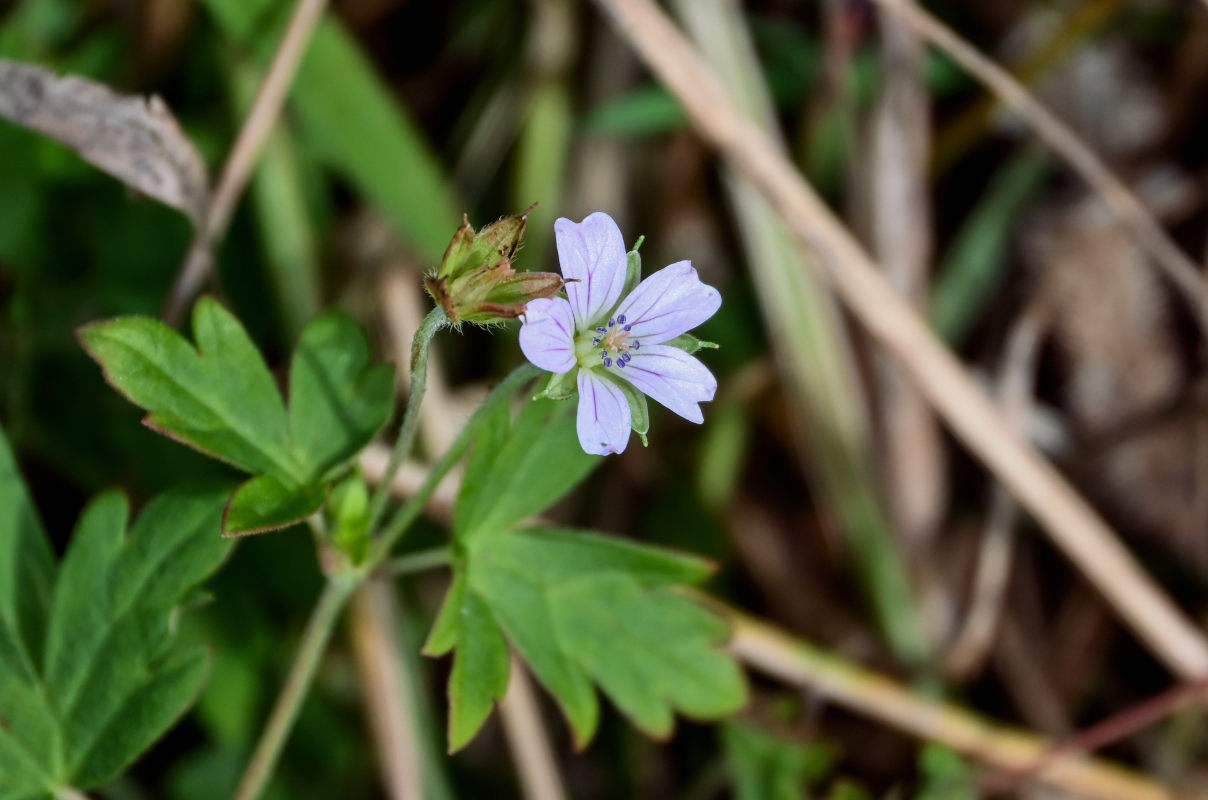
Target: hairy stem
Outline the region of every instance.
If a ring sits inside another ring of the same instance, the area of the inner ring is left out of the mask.
[[[265,789],[285,743],[315,676],[319,663],[346,601],[360,581],[359,577],[351,581],[338,577],[329,580],[312,613],[301,644],[284,687],[257,744],[253,757],[244,774],[234,796],[235,800],[255,800]]]
[[[507,400],[541,371],[527,362],[515,370],[495,388],[466,424],[457,438],[442,457],[431,469],[423,485],[398,511],[374,539],[364,565],[364,569],[371,571],[383,562],[408,528],[421,514],[431,496],[445,475],[459,460],[483,425],[489,413]],[[389,486],[390,476],[388,472],[379,486]]]
[[[316,674],[317,667],[343,608],[354,591],[385,562],[393,548],[420,514],[438,485],[465,452],[490,413],[536,376],[539,370],[527,363],[515,370],[499,384],[470,418],[456,440],[430,471],[422,487],[394,516],[374,539],[365,561],[359,566],[331,578],[312,613],[302,643],[288,677],[233,800],[255,800],[265,788]],[[413,362],[423,366],[413,372],[412,392],[399,435],[400,441],[414,439],[418,408],[422,399],[423,374],[426,370],[427,344],[445,319],[443,313],[432,312],[417,333]],[[392,475],[388,472],[379,487],[389,487]],[[400,463],[410,444],[402,448],[396,447]],[[433,552],[429,557],[429,564],[439,563]]]
[[[369,530],[376,530],[386,507],[392,482],[402,463],[410,453],[418,430],[419,410],[423,400],[427,381],[429,347],[433,336],[448,320],[439,304],[431,310],[417,330],[412,343],[410,391],[402,422],[385,472],[372,497],[369,512]]]
[[[450,564],[452,559],[452,549],[448,546],[438,546],[390,559],[382,565],[381,572],[390,577],[396,577],[420,572]]]

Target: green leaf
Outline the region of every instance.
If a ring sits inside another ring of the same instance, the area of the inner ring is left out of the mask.
[[[44,650],[35,661],[5,623],[0,628],[0,798],[45,797],[66,785],[85,790],[110,780],[157,740],[192,703],[204,678],[208,657],[204,650],[178,651],[172,632],[172,616],[197,585],[217,568],[229,550],[229,543],[218,537],[227,489],[183,489],[154,498],[127,533],[128,502],[118,493],[104,493],[91,502],[81,516],[51,591]]]
[[[469,743],[488,717],[496,702],[502,700],[507,690],[509,675],[509,660],[507,646],[499,627],[482,599],[475,593],[466,593],[460,615],[458,643],[448,687],[450,709],[448,738],[450,752],[457,751]]]
[[[440,656],[456,649],[453,669],[448,683],[449,713],[448,734],[449,752],[455,752],[468,744],[487,719],[494,705],[506,694],[509,672],[509,660],[506,642],[492,614],[478,595],[468,591],[465,575],[458,573],[451,584],[442,609],[423,649],[426,656]]]
[[[752,726],[738,723],[728,723],[720,727],[720,733],[734,789],[736,800],[799,800],[806,796],[806,787],[823,778],[831,768],[836,754],[834,748],[822,744],[801,742],[772,735]]]
[[[0,625],[8,628],[15,635],[18,644],[28,653],[40,654],[42,645],[42,637],[54,576],[53,556],[41,523],[18,472],[13,455],[4,432],[0,428]]]
[[[914,800],[976,800],[980,795],[976,771],[956,752],[936,744],[926,744],[919,757],[920,786],[914,796]]]
[[[996,172],[986,191],[964,221],[936,270],[938,277],[931,296],[930,317],[935,330],[950,344],[959,344],[977,320],[1003,278],[1008,261],[1009,245],[1020,212],[1040,188],[1049,172],[1049,161],[1044,153],[1035,149],[1028,149],[1015,156]]]
[[[196,700],[209,668],[210,657],[204,648],[196,648],[180,654],[156,669],[138,688],[137,692],[115,711],[98,734],[91,738],[91,747],[80,755],[72,772],[71,784],[82,788],[101,785],[117,775],[139,755],[147,749],[182,716]]]
[[[229,498],[222,522],[222,532],[224,536],[239,536],[265,532],[285,527],[309,516],[319,510],[325,499],[325,493],[320,486],[289,486],[273,475],[260,475],[241,484]]]
[[[296,114],[300,137],[309,149],[361,191],[430,262],[438,261],[448,241],[450,224],[461,218],[461,204],[419,127],[408,116],[344,28],[331,15],[317,26],[291,90],[291,103]],[[271,0],[204,0],[227,35],[254,51],[265,67],[276,50],[290,7]]]
[[[456,691],[465,708],[454,748],[470,740],[506,684],[498,682],[501,645],[491,638],[499,627],[542,683],[554,696],[569,721],[576,745],[583,748],[593,736],[600,715],[592,679],[644,730],[659,736],[670,734],[675,709],[701,718],[722,716],[736,710],[745,701],[745,684],[736,663],[717,647],[726,635],[725,625],[712,614],[671,590],[672,586],[700,582],[712,572],[711,564],[699,558],[589,533],[545,530],[502,532],[472,539],[456,562],[456,577],[424,652],[431,655],[477,647],[466,663],[480,665],[476,672],[465,672]],[[482,616],[473,630],[465,623],[466,616]],[[484,607],[470,610],[476,599]],[[486,637],[476,646],[474,636]]]
[[[88,325],[80,330],[81,341],[88,353],[99,362],[109,383],[150,414],[145,421],[149,426],[250,473],[270,473],[302,483],[305,471],[291,453],[287,412],[266,365],[239,322],[216,301],[204,296],[194,308],[193,324],[196,349],[171,328],[149,317],[124,317]]]
[[[369,343],[362,329],[348,315],[334,311],[325,313],[308,324],[302,333],[291,364],[289,421],[296,451],[302,462],[308,465],[312,475],[326,473],[351,459],[380,432],[391,416],[394,399],[394,368],[385,364],[371,365]]]
[[[353,320],[335,311],[320,316],[304,328],[291,365],[289,411],[264,361],[238,320],[211,298],[201,298],[194,310],[195,348],[177,332],[150,317],[126,317],[92,324],[80,330],[80,339],[91,356],[100,363],[108,382],[149,413],[145,424],[254,475],[232,495],[223,528],[225,535],[238,535],[285,527],[314,513],[323,501],[328,485],[387,422],[393,410],[393,369],[386,365],[371,365],[368,341]]]
[[[121,739],[131,742],[154,742],[188,704],[201,682],[196,664],[174,679],[168,674],[180,666],[174,659],[164,662],[164,650],[171,642],[170,617],[185,595],[216,569],[229,551],[229,543],[217,536],[227,493],[225,489],[186,489],[167,493],[152,500],[126,535],[127,502],[117,494],[105,494],[93,502],[84,513],[65,557],[55,590],[49,624],[44,675],[46,689],[58,711],[64,729],[66,780],[71,783],[80,770],[88,766],[96,783],[105,781],[138,755],[138,748],[96,756],[116,719],[127,720]],[[111,766],[106,774],[97,773],[99,762]],[[197,676],[191,684],[186,681],[187,674]]]
[[[469,540],[483,533],[502,530],[524,519],[544,511],[578,484],[601,461],[600,457],[585,454],[578,442],[572,408],[566,404],[548,400],[534,400],[526,404],[509,429],[507,416],[499,416],[491,422],[477,444],[455,511],[455,528],[459,539]]]
[[[698,719],[720,718],[735,712],[745,704],[746,694],[742,672],[733,659],[719,648],[729,633],[723,621],[688,599],[666,590],[647,591],[632,575],[617,573],[584,578],[547,590],[556,633],[562,651],[589,673],[620,709],[640,728],[656,738],[671,735],[676,710]]]

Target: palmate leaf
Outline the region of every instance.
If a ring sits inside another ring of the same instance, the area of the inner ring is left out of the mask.
[[[500,408],[477,442],[455,509],[455,526],[459,540],[468,541],[481,533],[502,530],[544,511],[577,485],[602,461],[602,457],[585,454],[575,436],[574,404],[550,400],[537,400],[525,404],[513,423],[507,408]]]
[[[288,411],[265,362],[238,321],[212,298],[202,298],[194,308],[193,329],[196,347],[166,325],[148,317],[124,317],[88,325],[80,330],[81,342],[115,388],[148,412],[145,424],[255,476],[232,494],[223,522],[225,535],[238,535],[280,528],[304,518],[322,506],[328,484],[388,421],[393,405],[393,369],[386,365],[371,365],[367,339],[353,320],[335,311],[322,315],[305,327],[291,363]]]
[[[560,530],[515,530],[516,524],[543,511],[576,486],[601,459],[581,452],[574,429],[573,404],[549,400],[527,402],[515,420],[503,408],[481,432],[455,510],[455,578],[424,650],[429,656],[454,652],[454,666],[449,683],[449,748],[457,751],[473,738],[507,688],[509,642],[557,701],[568,720],[577,746],[584,747],[591,739],[600,719],[596,685],[641,729],[659,738],[671,734],[676,711],[700,718],[719,718],[735,711],[746,702],[745,680],[735,662],[719,648],[728,634],[721,620],[673,590],[675,586],[698,584],[712,572],[712,564],[692,556],[590,533]]]
[[[192,703],[205,675],[209,657],[203,648],[182,649],[174,643],[169,620],[184,597],[222,563],[230,544],[216,535],[228,491],[224,488],[190,489],[167,493],[151,501],[127,533],[128,505],[116,492],[99,496],[83,513],[56,578],[47,543],[12,464],[11,454],[0,432],[0,494],[23,506],[17,515],[8,506],[0,520],[0,551],[19,560],[39,561],[44,551],[48,556],[40,574],[46,585],[46,602],[29,613],[26,621],[46,637],[35,646],[23,639],[4,613],[0,613],[0,800],[50,797],[66,786],[85,790],[110,780],[157,740]]]
[[[424,652],[434,656],[455,649],[455,674],[450,681],[450,749],[457,750],[473,737],[506,687],[507,657],[499,631],[510,641],[540,681],[554,695],[570,724],[577,747],[588,744],[598,724],[599,711],[594,681],[637,726],[655,737],[670,735],[675,710],[700,718],[720,717],[736,711],[745,701],[745,683],[735,663],[718,648],[728,633],[719,619],[672,590],[674,586],[700,582],[713,570],[710,564],[695,557],[588,533],[546,530],[500,532],[475,538],[465,550],[455,581]]]

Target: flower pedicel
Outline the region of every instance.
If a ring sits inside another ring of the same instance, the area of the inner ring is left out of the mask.
[[[701,282],[689,261],[677,262],[652,274],[622,298],[627,283],[636,280],[636,272],[628,269],[629,260],[619,228],[609,215],[597,211],[578,223],[561,217],[555,224],[556,243],[567,296],[530,300],[523,314],[519,342],[529,362],[558,376],[550,385],[576,379],[579,400],[576,429],[584,451],[600,455],[623,452],[636,421],[631,410],[631,396],[644,403],[634,389],[694,423],[704,421],[699,402],[713,400],[717,381],[704,365],[685,350],[697,348],[673,341],[709,318],[720,308],[721,298],[716,289]]]

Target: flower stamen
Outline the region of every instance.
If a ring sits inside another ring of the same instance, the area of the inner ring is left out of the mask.
[[[593,346],[601,348],[600,353],[601,361],[606,368],[615,365],[622,368],[628,364],[632,357],[628,351],[640,349],[640,342],[636,339],[630,339],[632,324],[627,322],[626,315],[622,314],[609,319],[607,325],[597,327],[594,332],[602,335],[592,337]]]

